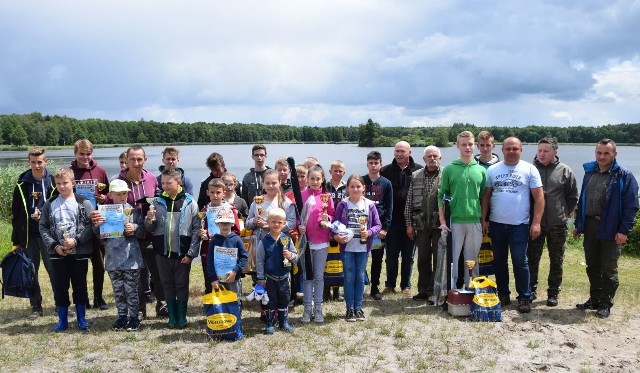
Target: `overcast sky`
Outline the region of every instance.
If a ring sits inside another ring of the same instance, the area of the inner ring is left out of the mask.
[[[23,0],[0,3],[0,114],[37,112],[83,118],[131,120],[279,123],[294,125],[357,125],[371,118],[384,126],[450,125],[459,121],[483,125],[597,125],[640,122],[640,1],[589,0],[545,1],[193,1],[76,1],[35,1]]]

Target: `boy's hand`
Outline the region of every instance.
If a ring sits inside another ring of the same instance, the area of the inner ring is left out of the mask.
[[[103,204],[106,200],[106,196],[105,195],[100,193],[96,193],[95,195],[94,193],[94,197],[97,203]]]
[[[63,242],[63,246],[68,249],[70,249],[76,246],[76,240],[72,238],[65,238]]]
[[[199,230],[199,235],[202,240],[209,240],[208,231],[202,228],[200,229]]]
[[[306,231],[306,227],[302,225],[301,224],[298,228],[298,230],[300,234],[300,235],[304,235]]]
[[[364,240],[368,239],[369,235],[369,234],[368,230],[365,229],[360,232],[361,238]]]
[[[151,221],[155,219],[155,214],[156,216],[155,209],[149,209],[146,215],[146,219],[149,221]]]
[[[211,284],[213,289],[215,290],[219,290],[219,281],[213,281]]]
[[[131,235],[135,233],[135,227],[133,223],[126,223],[124,227],[127,234]]]
[[[293,255],[289,250],[285,249],[283,249],[283,255],[285,258],[290,260],[293,256]]]
[[[228,272],[227,274],[227,278],[226,282],[230,283],[235,281],[236,277],[236,272],[232,270],[233,271]]]
[[[190,264],[192,261],[192,259],[187,256],[185,256],[181,261],[182,264]]]

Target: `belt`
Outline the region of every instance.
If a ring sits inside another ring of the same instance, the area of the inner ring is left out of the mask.
[[[586,216],[589,218],[599,221],[601,220],[601,217],[599,216]]]

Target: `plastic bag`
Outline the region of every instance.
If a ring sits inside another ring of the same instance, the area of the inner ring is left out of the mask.
[[[471,321],[490,321],[497,322],[502,321],[501,312],[501,305],[498,297],[496,283],[485,276],[480,276],[473,279],[470,286],[475,292],[470,308],[471,313],[468,319]]]
[[[207,333],[211,338],[222,340],[239,340],[243,338],[243,334],[241,318],[241,313],[237,295],[236,293],[225,289],[224,286],[219,286],[219,290],[214,290],[210,293],[204,295],[202,300],[206,317]]]

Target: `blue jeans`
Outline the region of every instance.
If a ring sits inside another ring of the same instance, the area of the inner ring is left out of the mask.
[[[412,270],[414,259],[414,240],[409,239],[406,233],[406,226],[403,224],[392,224],[389,229],[386,239],[385,252],[386,250],[386,264],[387,278],[384,287],[395,288],[398,273],[399,259],[401,256],[402,260],[400,270],[400,287],[402,290],[406,288],[411,288],[411,282]]]
[[[347,309],[361,309],[364,295],[364,286],[365,272],[368,259],[368,252],[344,252],[344,297]]]
[[[512,263],[518,296],[517,300],[530,300],[531,295],[530,286],[530,275],[527,257],[527,250],[529,238],[529,224],[514,225],[498,223],[490,221],[490,225],[489,234],[492,240],[492,248],[494,252],[494,266],[498,291],[500,297],[504,297],[510,295],[509,286],[509,278],[508,259],[510,251],[512,258]]]

